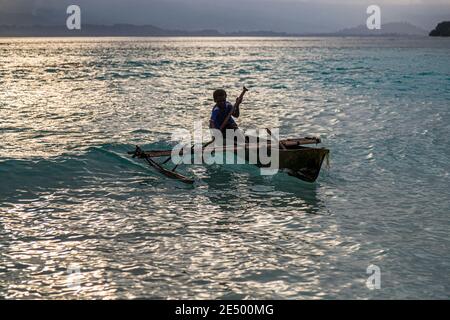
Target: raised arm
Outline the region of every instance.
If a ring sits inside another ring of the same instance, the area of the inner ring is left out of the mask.
[[[239,107],[240,105],[243,101],[243,94],[241,94],[236,100],[236,102],[234,106],[234,110],[232,114],[233,117],[238,118],[240,115],[240,109]],[[246,88],[244,86],[245,90],[246,92]]]

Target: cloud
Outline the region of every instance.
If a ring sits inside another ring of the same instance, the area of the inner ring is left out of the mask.
[[[268,30],[294,32],[328,32],[364,23],[367,16],[365,10],[369,4],[378,3],[382,9],[382,18],[384,22],[399,21],[407,21],[428,28],[448,13],[450,19],[450,0],[313,0],[227,0],[222,2],[215,0],[55,0],[0,0],[0,24],[56,24],[65,23],[66,14],[65,10],[69,4],[79,4],[82,9],[83,23],[106,24],[122,23],[151,24],[165,28],[188,29],[217,29],[221,31],[252,30]]]

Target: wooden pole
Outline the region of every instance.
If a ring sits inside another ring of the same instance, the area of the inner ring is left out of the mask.
[[[232,109],[225,119],[220,128],[220,131],[223,131],[229,120],[236,109],[240,104],[245,94],[248,90],[244,85],[243,89],[242,93],[241,93]]]

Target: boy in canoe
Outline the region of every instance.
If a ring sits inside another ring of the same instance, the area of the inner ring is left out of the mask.
[[[237,98],[236,102],[236,106],[233,111],[234,106],[226,100],[227,96],[226,91],[222,89],[219,89],[214,91],[213,95],[214,101],[216,104],[212,110],[210,121],[210,128],[220,130],[224,136],[227,129],[237,130],[238,126],[232,117],[238,118],[240,115],[239,105],[242,101],[242,97]],[[226,123],[224,123],[226,119],[231,112],[231,116]]]

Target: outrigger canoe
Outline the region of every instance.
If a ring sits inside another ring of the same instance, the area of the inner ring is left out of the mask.
[[[300,138],[296,139],[290,139],[280,140],[277,146],[272,150],[279,153],[279,169],[285,171],[290,175],[307,182],[314,182],[318,178],[324,159],[329,155],[329,150],[325,148],[308,147],[304,146],[321,143],[320,138]],[[194,180],[184,176],[175,171],[178,166],[178,163],[171,171],[162,166],[171,160],[172,150],[154,150],[144,151],[137,145],[136,150],[128,153],[139,158],[145,159],[148,164],[156,169],[167,177],[179,180],[184,183],[193,184]],[[256,152],[260,145],[245,144],[245,146],[235,146],[231,148],[224,148],[218,151],[238,153],[239,148],[245,147],[245,157],[248,162],[251,152]],[[161,163],[157,163],[153,158],[169,157]],[[260,167],[268,167],[271,165],[263,165],[257,157],[256,165]],[[209,152],[214,148],[214,146],[208,148],[206,144],[201,150]],[[277,142],[268,140],[266,145]],[[182,149],[179,155],[182,156]],[[217,151],[217,148],[213,150]]]

